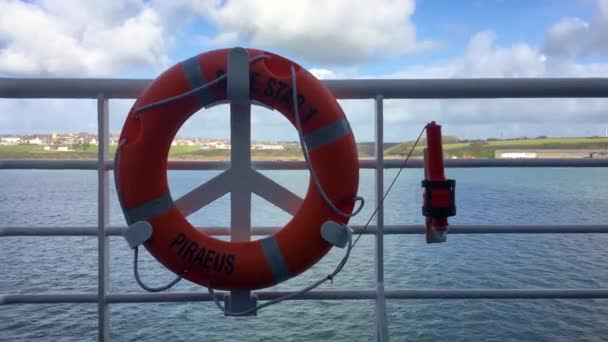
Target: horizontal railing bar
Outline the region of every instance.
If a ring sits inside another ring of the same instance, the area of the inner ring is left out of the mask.
[[[0,169],[36,169],[59,170],[98,170],[98,164],[97,160],[43,160],[21,159],[5,159],[0,161]],[[113,163],[107,163],[106,170],[111,170],[113,167]]]
[[[79,79],[71,78],[0,78],[0,98],[71,98],[94,99],[100,94],[104,94],[105,97],[111,99],[132,99],[137,97],[141,92],[151,81],[150,79],[107,79],[85,78]]]
[[[557,225],[454,225],[450,226],[449,234],[565,234],[608,233],[608,225],[566,225],[561,224]],[[0,237],[17,236],[97,236],[97,228],[92,226],[84,227],[56,227],[48,226],[46,227],[0,227]],[[424,225],[385,225],[384,234],[392,235],[413,234],[425,234]],[[200,231],[213,236],[230,236],[230,229],[226,227],[197,227]],[[273,234],[279,231],[282,227],[252,227],[252,234],[256,236],[264,236]],[[363,232],[363,226],[353,225],[353,229],[356,234],[362,232],[369,235],[376,233],[376,226],[370,226]],[[114,226],[106,230],[108,236],[120,236],[123,228]]]
[[[451,159],[445,160],[445,166],[449,168],[507,167],[608,167],[608,158],[602,159],[589,159],[565,158],[561,159]],[[17,159],[0,160],[0,169],[64,169],[97,170],[97,160],[39,160]],[[224,170],[230,167],[230,163],[225,161],[168,161],[168,169],[173,170]],[[304,161],[252,161],[253,167],[258,170],[306,170],[306,165]],[[404,162],[400,159],[389,159],[384,161],[384,169],[390,169],[400,168]],[[375,160],[360,159],[359,166],[363,169],[373,169],[377,166]],[[423,168],[422,159],[411,159],[404,168]],[[109,162],[106,165],[106,170],[113,170],[113,163]]]
[[[372,99],[379,95],[386,99],[402,98],[419,99],[450,98],[552,98],[577,97],[581,98],[600,97],[608,97],[608,78],[469,78],[465,79],[344,79],[323,81],[338,99]],[[136,98],[151,81],[150,79],[99,79],[91,78],[85,79],[71,78],[0,78],[0,98],[83,98],[94,99],[102,92],[106,98]]]
[[[608,78],[478,78],[474,79],[364,79],[326,80],[325,83],[338,99],[370,99],[380,95],[385,99],[437,99],[460,98],[575,98],[608,97]]]
[[[608,299],[608,289],[398,289],[396,290],[385,290],[385,298],[395,300],[424,299]],[[107,302],[112,304],[127,303],[187,302],[206,301],[213,300],[208,292],[178,292],[176,293],[107,294]],[[97,295],[93,293],[67,294],[34,294],[0,295],[0,305],[29,304],[89,303],[97,303]],[[292,300],[376,300],[377,290],[327,290],[325,291],[313,291],[291,298]],[[275,299],[295,292],[293,291],[255,291],[257,298],[262,301]],[[220,300],[224,298],[227,292],[216,292]]]
[[[436,289],[414,289],[410,290],[386,290],[385,294],[388,299],[604,299],[608,298],[608,289]]]

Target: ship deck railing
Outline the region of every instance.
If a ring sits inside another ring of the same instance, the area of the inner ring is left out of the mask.
[[[108,237],[118,235],[123,227],[109,226],[109,173],[112,169],[112,162],[109,158],[109,99],[134,99],[151,80],[145,79],[69,79],[47,78],[0,78],[0,98],[41,99],[95,99],[97,103],[98,133],[99,148],[97,160],[0,160],[0,169],[72,169],[97,170],[98,176],[98,221],[96,226],[69,227],[0,227],[0,237],[19,236],[85,236],[98,237],[98,272],[97,291],[93,293],[0,294],[0,305],[56,303],[98,303],[98,340],[109,340],[110,313],[108,305],[118,303],[184,302],[213,300],[208,293],[196,292],[146,293],[139,294],[123,293],[109,293],[109,266]],[[608,78],[516,78],[510,79],[373,79],[327,80],[323,81],[338,99],[366,99],[374,101],[375,143],[373,160],[360,160],[360,168],[375,169],[375,203],[383,196],[385,169],[400,167],[401,161],[385,160],[383,155],[384,137],[384,99],[547,98],[608,98]],[[376,300],[376,323],[378,340],[386,340],[388,335],[385,299],[542,299],[569,298],[573,299],[608,298],[608,288],[512,289],[389,289],[384,287],[384,236],[390,234],[424,234],[422,225],[385,225],[383,210],[381,206],[373,226],[364,232],[375,236],[375,273],[376,287],[371,289],[323,290],[312,291],[291,300]],[[608,233],[608,225],[453,225],[449,234],[585,234]],[[444,161],[447,167],[608,167],[608,159],[451,159]],[[174,170],[219,170],[227,168],[230,164],[226,162],[202,161],[170,161],[167,168]],[[307,169],[303,162],[277,161],[252,162],[255,169],[290,170]],[[255,291],[259,301],[270,300],[289,293],[289,291]],[[203,231],[212,235],[230,235],[230,229],[223,227],[198,227]],[[252,234],[272,234],[280,227],[253,227]],[[423,166],[421,160],[411,160],[406,167],[419,168]],[[361,226],[354,226],[355,232],[361,231]],[[223,291],[220,296],[229,294]]]

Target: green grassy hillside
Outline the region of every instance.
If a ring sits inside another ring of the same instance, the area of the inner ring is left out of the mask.
[[[487,158],[493,158],[494,154],[497,149],[608,149],[608,138],[546,138],[542,139],[492,140],[487,141],[457,142],[448,143],[444,141],[443,150],[449,156]],[[385,153],[389,156],[397,156],[405,154],[411,149],[413,142],[408,142],[388,148]],[[416,148],[414,154],[418,156],[422,154],[422,149],[426,146],[425,142],[421,141]]]
[[[493,139],[486,141],[460,141],[455,137],[443,137],[444,151],[447,156],[486,158],[493,158],[496,149],[608,149],[608,138],[556,138],[534,139],[499,140]],[[59,151],[53,150],[45,151],[41,145],[25,145],[0,146],[0,159],[97,159],[97,146],[93,145],[88,146],[72,147],[72,151]],[[173,146],[170,151],[170,159],[227,159],[230,155],[230,150],[202,150],[196,146]],[[302,154],[298,143],[283,143],[284,150],[252,150],[252,157],[259,159],[302,159]],[[385,143],[385,155],[389,158],[398,158],[408,153],[414,143],[410,141],[402,144]],[[358,143],[359,158],[367,158],[373,156],[373,143]],[[420,156],[426,144],[423,138],[419,143],[414,152],[414,156]],[[112,157],[116,149],[116,145],[110,145],[110,154]]]

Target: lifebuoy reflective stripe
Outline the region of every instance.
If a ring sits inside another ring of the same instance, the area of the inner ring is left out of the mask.
[[[193,114],[204,106],[227,99],[226,87],[227,83],[223,81],[193,95],[168,104],[147,110],[136,117],[128,115],[120,137],[121,144],[117,152],[115,176],[118,195],[128,224],[144,220],[153,226],[152,237],[144,244],[148,251],[168,269],[195,283],[224,290],[257,289],[273,285],[297,275],[308,269],[326,254],[331,246],[321,238],[320,226],[329,219],[346,224],[348,219],[333,212],[325,203],[313,183],[309,183],[308,191],[300,208],[286,226],[274,235],[256,241],[240,242],[227,242],[208,236],[194,228],[175,205],[169,190],[166,172],[167,159],[171,143],[181,125]],[[359,168],[355,140],[345,115],[331,92],[309,72],[292,61],[265,51],[247,49],[250,58],[263,54],[271,58],[258,60],[250,64],[250,98],[277,109],[294,125],[293,100],[290,67],[295,66],[297,81],[297,98],[304,139],[309,150],[311,165],[328,197],[341,211],[352,212],[358,187]],[[204,53],[175,65],[163,73],[147,87],[134,104],[130,114],[137,108],[184,93],[212,81],[226,72],[229,48]]]

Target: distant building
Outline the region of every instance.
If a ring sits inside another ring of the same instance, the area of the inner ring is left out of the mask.
[[[183,139],[179,139],[181,140],[176,140],[176,144],[179,146],[195,146],[195,143],[191,140]]]
[[[592,152],[591,154],[591,158],[598,159],[607,159],[608,157],[608,151],[600,151],[596,152]]]
[[[35,139],[30,139],[26,142],[29,144],[38,145],[43,145],[44,142],[38,137],[33,138]]]
[[[284,150],[284,146],[276,144],[253,144],[252,147],[253,150]]]
[[[226,150],[231,148],[231,145],[220,141],[213,141],[209,142],[201,143],[200,148],[204,150],[214,150],[212,149],[221,150]]]
[[[495,156],[495,158],[506,159],[512,159],[531,158],[537,158],[537,153],[531,152],[506,152],[498,153],[498,151],[495,152],[497,152]]]
[[[534,158],[545,158],[550,159],[573,158],[608,158],[608,150],[573,149],[531,149],[527,150],[495,150],[495,159]]]
[[[0,141],[0,144],[3,145],[16,145],[22,142],[20,137],[2,137]]]

